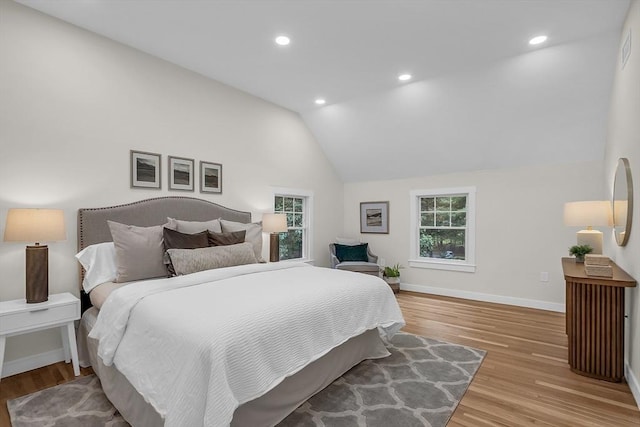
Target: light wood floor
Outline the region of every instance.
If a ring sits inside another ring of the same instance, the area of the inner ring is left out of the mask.
[[[488,354],[476,376],[449,423],[448,427],[517,426],[537,426],[604,427],[640,426],[640,412],[627,385],[610,383],[576,375],[569,370],[567,362],[567,338],[564,332],[564,314],[523,308],[403,292],[397,297],[407,322],[406,331],[434,338],[487,350]],[[0,426],[10,425],[5,400],[23,395],[74,379],[71,366],[63,363],[53,365],[4,379],[0,383]],[[92,373],[91,369],[82,369],[83,376]]]

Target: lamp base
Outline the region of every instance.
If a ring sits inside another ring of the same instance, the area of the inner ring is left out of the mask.
[[[591,253],[594,254],[602,254],[603,240],[603,232],[596,230],[582,230],[577,233],[577,245],[589,245],[593,249]]]
[[[279,233],[271,233],[270,236],[270,262],[279,262]]]
[[[48,245],[26,246],[26,303],[40,303],[48,300]]]

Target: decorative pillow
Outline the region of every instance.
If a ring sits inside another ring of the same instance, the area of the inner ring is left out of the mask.
[[[222,233],[216,233],[208,232],[208,240],[209,246],[226,246],[230,245],[239,244],[245,242],[246,230],[241,231]]]
[[[219,246],[197,249],[168,249],[168,253],[177,275],[184,275],[206,270],[248,264],[256,263],[257,261],[251,244],[247,242],[238,244],[225,246]]]
[[[116,282],[125,282],[145,279],[166,276],[166,269],[163,263],[163,226],[141,227],[122,224],[111,221],[107,221],[114,242],[117,268]]]
[[[354,262],[368,262],[368,242],[363,244],[355,245],[347,245],[335,244],[336,252],[336,256],[340,262],[350,261]]]
[[[220,233],[223,231],[220,224],[220,221],[217,219],[206,221],[188,221],[180,220],[172,218],[167,218],[168,220],[167,228],[178,231],[182,233],[193,234],[208,230],[212,232]]]
[[[203,231],[199,233],[191,234],[182,233],[165,227],[163,230],[164,251],[171,249],[188,249],[205,248],[209,246],[208,235],[208,231]],[[176,274],[170,258],[165,251],[163,259],[169,277],[175,276]]]
[[[85,292],[89,293],[92,289],[101,284],[107,282],[111,282],[115,280],[117,274],[115,246],[113,242],[106,242],[88,246],[75,255],[78,260],[85,270],[84,278],[82,284]]]
[[[262,255],[262,227],[261,223],[242,223],[224,220],[225,219],[219,219],[222,226],[222,230],[224,233],[246,230],[245,242],[249,242],[252,244],[256,258],[259,262],[263,262]]]

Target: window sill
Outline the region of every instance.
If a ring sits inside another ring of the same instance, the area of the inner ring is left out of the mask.
[[[418,268],[433,269],[463,272],[475,273],[476,268],[476,264],[471,264],[448,261],[444,260],[440,261],[421,259],[412,259],[408,261],[409,266]]]

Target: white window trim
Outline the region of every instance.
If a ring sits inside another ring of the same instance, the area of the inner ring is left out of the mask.
[[[475,258],[475,242],[476,226],[475,219],[476,197],[476,186],[462,187],[435,189],[414,190],[410,191],[410,258],[408,263],[410,267],[456,271],[473,273],[476,269]],[[453,194],[468,194],[467,225],[468,232],[465,249],[466,253],[466,260],[431,259],[419,256],[418,229],[419,207],[419,198],[424,197],[450,195]]]
[[[275,196],[286,196],[301,197],[305,198],[305,209],[304,213],[306,233],[306,239],[304,239],[303,250],[303,257],[294,259],[279,261],[282,262],[300,262],[313,263],[313,239],[314,231],[313,233],[314,223],[313,219],[314,205],[314,192],[309,190],[280,187],[272,187],[271,208],[271,212],[274,212],[275,208]]]

